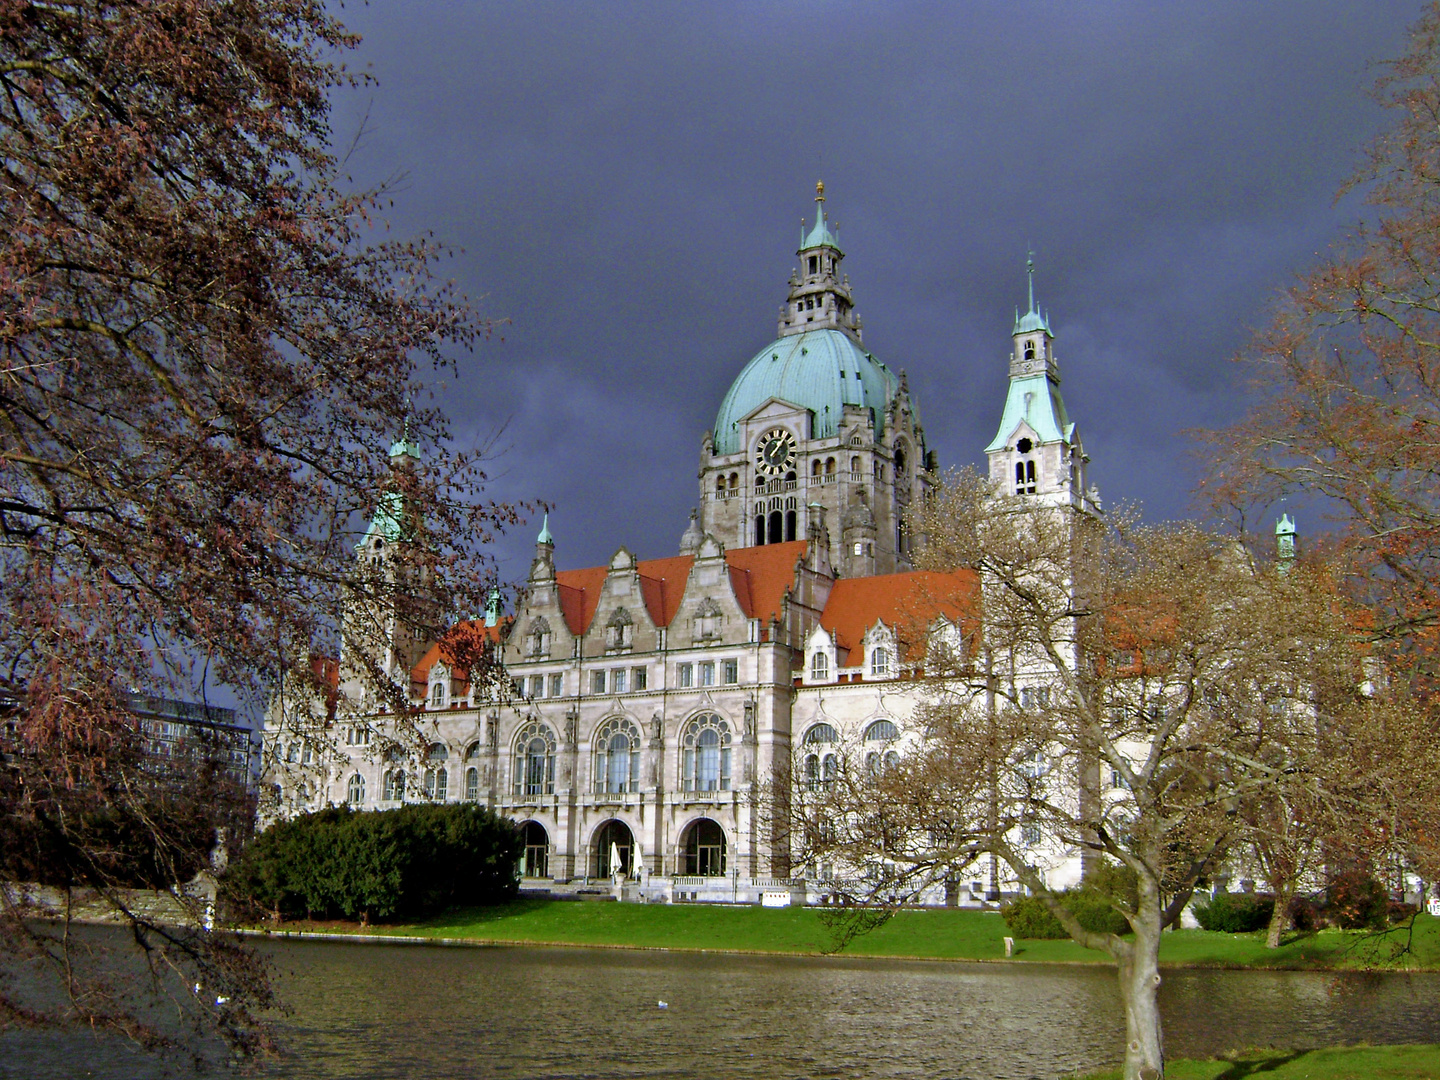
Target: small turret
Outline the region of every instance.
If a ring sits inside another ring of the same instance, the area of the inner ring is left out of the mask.
[[[695,555],[698,551],[704,536],[704,532],[699,522],[697,509],[692,508],[688,525],[682,534],[679,549],[680,555]]]
[[[792,275],[786,304],[781,308],[778,329],[779,336],[783,337],[823,328],[841,329],[859,342],[861,335],[861,323],[854,309],[848,278],[840,273],[840,265],[844,257],[835,231],[824,210],[824,183],[816,184],[816,221],[808,230],[802,220],[798,271]]]
[[[1288,569],[1293,563],[1297,554],[1296,540],[1297,534],[1294,520],[1286,513],[1282,513],[1281,518],[1277,521],[1275,529],[1277,555],[1282,569]]]
[[[489,627],[495,627],[499,622],[502,606],[501,591],[497,588],[492,588],[488,596],[484,618],[484,626]]]
[[[542,528],[536,539],[536,553],[530,571],[529,577],[532,582],[553,579],[555,575],[555,570],[553,556],[555,545],[554,539],[548,526],[548,511],[542,523]]]

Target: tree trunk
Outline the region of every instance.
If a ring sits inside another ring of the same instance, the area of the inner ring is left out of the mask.
[[[1291,922],[1290,907],[1294,892],[1293,888],[1277,887],[1272,883],[1275,899],[1275,905],[1267,928],[1266,947],[1272,949],[1280,947],[1282,933],[1289,928]]]
[[[1118,958],[1118,978],[1126,1019],[1126,1049],[1123,1080],[1160,1080],[1164,1072],[1163,1041],[1157,994],[1161,980],[1158,968],[1158,952],[1160,940],[1160,921],[1157,911],[1153,918],[1143,917],[1136,919],[1135,935],[1127,954]]]

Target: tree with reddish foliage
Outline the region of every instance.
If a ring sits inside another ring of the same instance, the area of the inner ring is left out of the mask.
[[[37,959],[27,970],[54,973],[63,989],[0,983],[0,1017],[39,1023],[81,1022],[158,1044],[176,1037],[147,1022],[132,990],[107,977],[80,982],[69,936],[32,921],[15,880],[44,881],[72,899],[79,889],[132,925],[149,991],[171,996],[190,1020],[246,1051],[264,1043],[254,1010],[271,999],[256,958],[202,924],[177,929],[130,905],[131,887],[173,889],[208,862],[219,829],[246,816],[212,769],[160,770],[145,752],[126,695],[136,689],[189,697],[221,684],[244,703],[260,703],[283,674],[327,694],[326,669],[308,657],[338,653],[338,598],[423,585],[424,596],[405,611],[433,641],[456,610],[478,610],[489,586],[480,550],[514,512],[474,497],[483,479],[476,454],[449,452],[443,415],[408,404],[423,391],[419,362],[445,366],[450,346],[469,347],[486,328],[432,268],[442,252],[431,243],[370,239],[386,191],[347,192],[330,147],[328,93],[354,80],[331,57],[358,42],[317,0],[0,3],[0,202],[5,226],[0,244],[0,677],[6,725],[0,791],[2,955]],[[353,544],[379,499],[419,506],[403,556],[407,572],[378,580],[357,570]],[[391,473],[384,450],[408,422],[408,440],[425,448],[414,468]],[[403,705],[409,679],[374,670],[375,693]]]
[[[1372,215],[1284,294],[1271,320],[1241,357],[1254,376],[1254,402],[1244,422],[1206,438],[1214,460],[1202,490],[1213,508],[1242,522],[1289,495],[1309,500],[1339,527],[1321,543],[1361,613],[1352,628],[1374,650],[1375,704],[1390,719],[1416,713],[1400,727],[1436,725],[1436,693],[1440,673],[1440,343],[1440,5],[1431,3],[1412,30],[1405,54],[1383,65],[1374,96],[1395,119],[1369,149],[1364,167],[1346,188],[1365,190]],[[1414,813],[1386,824],[1388,849],[1405,848],[1413,866],[1436,865],[1440,838]],[[1424,783],[1413,789],[1411,804],[1417,808],[1436,794]],[[1391,754],[1406,757],[1405,746],[1391,746]],[[1439,763],[1426,760],[1420,778]]]

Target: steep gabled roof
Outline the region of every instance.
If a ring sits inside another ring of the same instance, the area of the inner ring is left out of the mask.
[[[412,668],[410,673],[411,683],[425,684],[428,680],[430,669],[439,661],[443,661],[453,669],[455,665],[453,655],[449,653],[446,642],[442,640],[431,645]],[[484,638],[496,644],[503,640],[513,621],[512,617],[506,617],[493,626],[486,626],[483,621],[466,620],[456,624],[456,629],[463,628],[468,631],[479,631]],[[452,676],[464,683],[468,681],[468,672],[456,672],[452,670]]]
[[[938,616],[959,624],[967,624],[979,615],[979,578],[972,570],[962,569],[953,572],[917,571],[870,577],[841,579],[832,588],[820,621],[822,627],[833,635],[839,648],[846,651],[858,648],[865,634],[878,619],[893,629],[918,633]]]
[[[795,584],[798,565],[805,555],[807,546],[805,540],[726,551],[733,591],[746,617],[765,621],[780,617],[783,597]]]
[[[780,616],[783,597],[795,584],[797,568],[807,549],[804,540],[736,550],[724,553],[732,588],[743,613],[749,618],[766,620]],[[656,627],[668,627],[677,615],[695,558],[685,555],[637,562],[637,568],[645,608]],[[608,568],[603,566],[556,572],[560,605],[570,632],[578,637],[588,630],[595,616]]]

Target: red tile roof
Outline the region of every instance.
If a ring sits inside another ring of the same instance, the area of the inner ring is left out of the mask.
[[[834,635],[838,647],[843,650],[858,649],[866,631],[878,620],[899,631],[900,639],[918,636],[937,615],[966,625],[976,617],[979,599],[978,576],[972,571],[963,569],[951,572],[917,571],[870,577],[841,579],[834,584],[821,617],[821,626]]]
[[[431,645],[416,664],[412,668],[410,673],[412,684],[424,684],[428,682],[429,672],[436,662],[443,659],[446,664],[453,667],[455,663],[454,657],[447,647],[447,642],[442,640]],[[455,629],[463,629],[469,631],[480,630],[484,638],[497,643],[502,640],[512,620],[506,617],[495,626],[484,626],[481,622],[465,621],[457,623]],[[463,684],[468,685],[468,671],[454,671],[451,675]]]
[[[767,621],[780,616],[783,597],[795,584],[798,565],[804,557],[807,545],[804,540],[727,551],[726,556],[735,595],[747,617]]]
[[[806,552],[806,541],[798,541],[726,551],[725,557],[735,595],[746,617],[766,620],[779,616],[783,596],[795,585],[797,567]],[[686,555],[637,562],[643,600],[652,621],[658,626],[669,626],[678,611],[695,557]],[[603,566],[556,572],[561,607],[571,634],[582,635],[593,620],[608,568]]]

